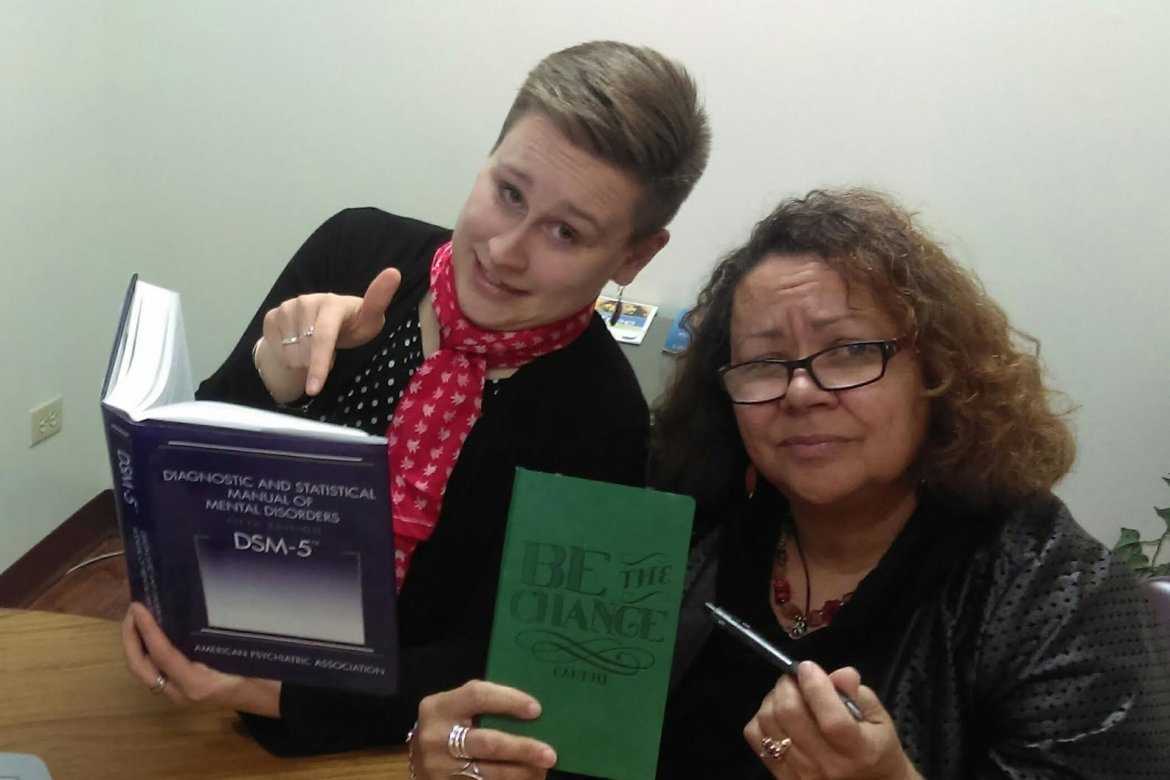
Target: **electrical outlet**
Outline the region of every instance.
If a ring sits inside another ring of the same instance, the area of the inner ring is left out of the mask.
[[[59,395],[45,402],[31,410],[31,439],[30,446],[34,446],[48,438],[60,432],[63,426],[63,397]]]

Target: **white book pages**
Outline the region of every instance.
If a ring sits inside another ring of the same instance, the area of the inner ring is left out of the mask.
[[[382,437],[374,437],[361,430],[238,405],[209,401],[190,401],[153,408],[131,415],[136,420],[151,419],[172,421],[266,432],[283,432],[316,438],[334,440],[373,439]]]
[[[127,315],[123,338],[120,344],[117,366],[104,400],[111,405],[128,413],[146,408],[157,398],[161,372],[165,370],[164,361],[167,309],[177,301],[168,302],[167,297],[175,294],[138,281]]]
[[[155,419],[255,431],[286,433],[328,440],[359,440],[384,441],[383,437],[372,436],[361,430],[235,404],[196,400],[179,298],[175,292],[139,280],[135,286],[120,344],[114,359],[116,364],[103,402],[124,412],[136,421]]]

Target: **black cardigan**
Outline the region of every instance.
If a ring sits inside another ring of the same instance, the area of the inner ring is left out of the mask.
[[[749,503],[727,511],[729,519],[707,544],[696,547],[695,581],[685,598],[676,659],[679,680],[669,701],[659,776],[708,776],[744,780],[771,777],[742,737],[742,730],[776,680],[777,673],[721,633],[712,634],[700,604],[712,598],[747,620],[795,658],[814,660],[829,670],[852,664],[876,692],[892,717],[905,750],[926,780],[1036,779],[1041,780],[1127,780],[1170,777],[1170,658],[1132,571],[1077,525],[1061,502],[1047,493],[1010,507],[978,508],[927,493],[897,540],[830,625],[795,642],[782,634],[765,599],[784,506],[778,494],[766,485]]]
[[[597,316],[572,345],[531,362],[504,382],[471,431],[450,478],[438,524],[431,538],[418,547],[398,602],[401,647],[398,695],[384,698],[290,685],[282,686],[280,720],[244,715],[248,728],[266,748],[281,755],[301,755],[402,743],[422,697],[483,675],[512,480],[516,466],[632,485],[644,485],[647,458],[648,410],[630,365]],[[364,347],[340,351],[322,393],[303,412],[311,416],[367,365],[382,338],[415,310],[428,285],[430,261],[436,248],[450,237],[449,230],[367,208],[343,211],[326,222],[302,246],[275,283],[225,364],[200,386],[198,397],[275,408],[253,366],[250,351],[260,332],[265,311],[302,293],[326,291],[361,296],[372,279],[385,267],[398,267],[403,275],[402,286],[391,305],[383,334]]]

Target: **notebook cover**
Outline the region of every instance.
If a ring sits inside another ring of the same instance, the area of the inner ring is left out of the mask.
[[[542,703],[542,715],[533,722],[486,716],[480,725],[538,738],[552,745],[558,753],[558,769],[618,780],[634,780],[654,778],[694,508],[691,498],[655,491],[518,469],[512,497],[486,675],[487,679],[528,691]]]

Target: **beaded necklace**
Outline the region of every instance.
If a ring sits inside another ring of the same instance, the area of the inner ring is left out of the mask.
[[[787,578],[787,532],[782,532],[775,551],[771,583],[773,601],[782,616],[793,623],[792,629],[784,629],[790,638],[798,639],[804,636],[809,630],[827,626],[839,610],[853,595],[854,591],[850,591],[838,599],[827,599],[819,609],[810,610],[811,592],[811,577],[797,536],[793,532],[793,539],[805,573],[805,606],[803,611],[791,602],[791,586]]]

